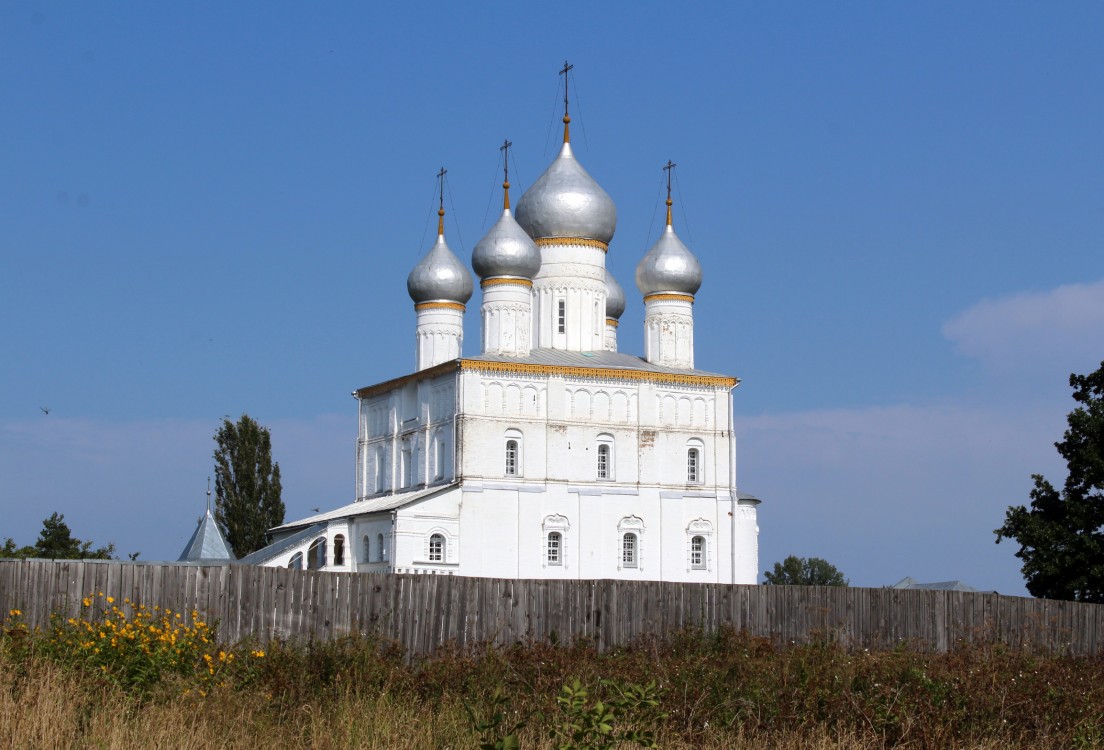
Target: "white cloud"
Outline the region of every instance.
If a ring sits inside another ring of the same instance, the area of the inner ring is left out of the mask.
[[[995,372],[1007,374],[1026,374],[1084,372],[1095,370],[1104,356],[1104,280],[1093,283],[1065,285],[1045,292],[1024,293],[997,299],[981,301],[950,319],[942,327],[942,334],[954,343],[957,351],[965,356],[977,359]]]

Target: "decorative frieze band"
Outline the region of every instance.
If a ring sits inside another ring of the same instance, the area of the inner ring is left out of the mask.
[[[695,298],[691,295],[672,293],[657,293],[644,296],[644,302],[646,303],[656,301],[681,301],[693,304]]]
[[[548,237],[546,238],[537,238],[534,243],[539,247],[558,245],[590,247],[599,249],[604,252],[608,252],[608,243],[593,239],[585,238],[561,237]]]
[[[433,309],[450,309],[464,312],[466,308],[464,304],[447,301],[432,301],[415,304],[415,310],[418,311]]]
[[[695,386],[718,387],[732,388],[738,383],[738,379],[724,376],[696,375],[614,368],[600,368],[546,365],[514,362],[504,362],[462,359],[460,363],[461,370],[502,373],[511,373],[537,375],[552,375],[575,378],[621,380],[641,382],[672,383]]]
[[[529,279],[513,277],[496,277],[482,280],[480,284],[483,289],[494,286],[505,285],[514,285],[532,288],[533,282]]]

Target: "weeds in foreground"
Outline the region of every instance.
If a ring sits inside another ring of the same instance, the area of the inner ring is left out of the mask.
[[[585,643],[559,647],[543,644],[469,650],[445,649],[435,656],[408,661],[395,645],[367,636],[310,644],[219,645],[198,618],[111,602],[97,595],[74,621],[58,621],[42,632],[30,632],[13,609],[0,632],[0,746],[123,747],[156,746],[168,726],[193,738],[193,747],[478,747],[492,750],[603,747],[737,748],[796,747],[867,750],[874,748],[1104,748],[1104,663],[1103,659],[1040,655],[992,644],[963,645],[947,654],[927,654],[905,648],[876,653],[846,650],[830,641],[784,646],[729,630],[710,634],[688,631],[642,641],[613,653],[599,654]]]

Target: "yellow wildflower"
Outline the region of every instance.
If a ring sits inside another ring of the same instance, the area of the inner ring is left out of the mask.
[[[113,604],[115,600],[114,597],[109,596],[105,598],[108,604]]]
[[[22,615],[22,611],[18,609],[11,609],[9,612],[9,616],[12,617],[18,617]]]

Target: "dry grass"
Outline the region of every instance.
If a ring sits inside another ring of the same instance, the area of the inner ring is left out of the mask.
[[[351,640],[307,647],[271,645],[262,661],[228,674],[223,684],[214,688],[200,676],[173,674],[160,679],[152,690],[133,690],[76,661],[61,661],[32,639],[0,641],[0,748],[127,749],[131,748],[338,749],[474,748],[478,746],[463,701],[482,713],[495,687],[505,688],[509,720],[527,719],[521,738],[525,750],[552,750],[548,729],[557,720],[555,694],[571,675],[597,690],[603,677],[626,683],[658,680],[665,719],[659,727],[659,747],[746,750],[854,750],[967,748],[981,750],[1104,748],[1104,660],[1045,657],[982,646],[937,656],[902,650],[877,654],[847,652],[829,644],[782,647],[734,633],[705,636],[688,632],[605,656],[583,646],[560,648],[537,645],[472,653],[446,653],[411,666],[398,653],[370,640]]]

